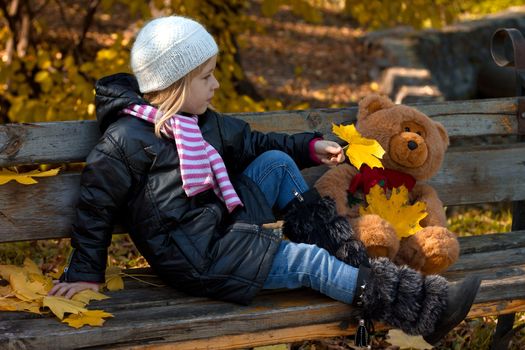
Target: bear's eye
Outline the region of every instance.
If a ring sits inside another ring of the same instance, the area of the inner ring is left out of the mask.
[[[404,130],[406,132],[410,132],[410,128],[409,127],[405,127]]]
[[[416,132],[416,133],[421,136],[423,134],[419,131]]]

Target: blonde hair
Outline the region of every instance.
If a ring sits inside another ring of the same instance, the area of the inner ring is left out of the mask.
[[[168,87],[162,90],[145,93],[144,98],[158,109],[157,115],[155,121],[155,133],[157,137],[161,137],[161,131],[167,121],[175,114],[181,111],[181,109],[186,99],[189,86],[192,80],[203,71],[204,68],[214,56],[213,56]]]

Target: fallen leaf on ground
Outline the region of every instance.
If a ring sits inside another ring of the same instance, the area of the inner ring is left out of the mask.
[[[387,342],[395,346],[397,346],[401,349],[418,349],[422,350],[427,349],[433,349],[433,346],[429,344],[424,340],[422,336],[414,336],[408,335],[402,331],[398,329],[390,329],[387,334]]]

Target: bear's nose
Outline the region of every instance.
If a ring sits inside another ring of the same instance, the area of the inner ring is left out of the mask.
[[[415,150],[418,146],[418,144],[414,141],[409,141],[408,144],[408,148],[411,150]]]

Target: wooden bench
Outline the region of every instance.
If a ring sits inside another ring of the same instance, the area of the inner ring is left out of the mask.
[[[52,317],[10,312],[0,312],[0,349],[68,349],[72,348],[161,349],[233,349],[353,334],[355,309],[310,290],[262,292],[250,306],[244,306],[189,296],[168,287],[155,287],[127,278],[124,290],[106,293],[111,299],[90,303],[90,307],[100,308],[114,314],[102,327],[71,328]],[[505,348],[510,336],[515,312],[525,311],[525,145],[522,141],[525,130],[525,99],[510,98],[421,104],[416,107],[444,125],[448,131],[452,142],[441,170],[431,182],[447,206],[491,203],[512,202],[514,214],[512,233],[487,232],[484,236],[460,237],[461,257],[444,275],[451,280],[456,280],[467,274],[479,274],[484,280],[469,317],[502,315],[495,337],[501,340],[495,348]],[[68,171],[53,177],[38,179],[38,185],[26,186],[11,182],[0,187],[0,242],[8,242],[69,237],[79,183],[79,172]],[[28,164],[60,164],[83,161],[100,136],[95,121],[66,122],[0,125],[0,168]],[[356,108],[299,111],[289,111],[235,115],[250,123],[254,129],[266,132],[276,130],[292,133],[307,130],[319,130],[329,138],[335,139],[330,131],[332,124],[355,122]],[[304,173],[311,182],[324,170],[320,167],[308,170]]]

